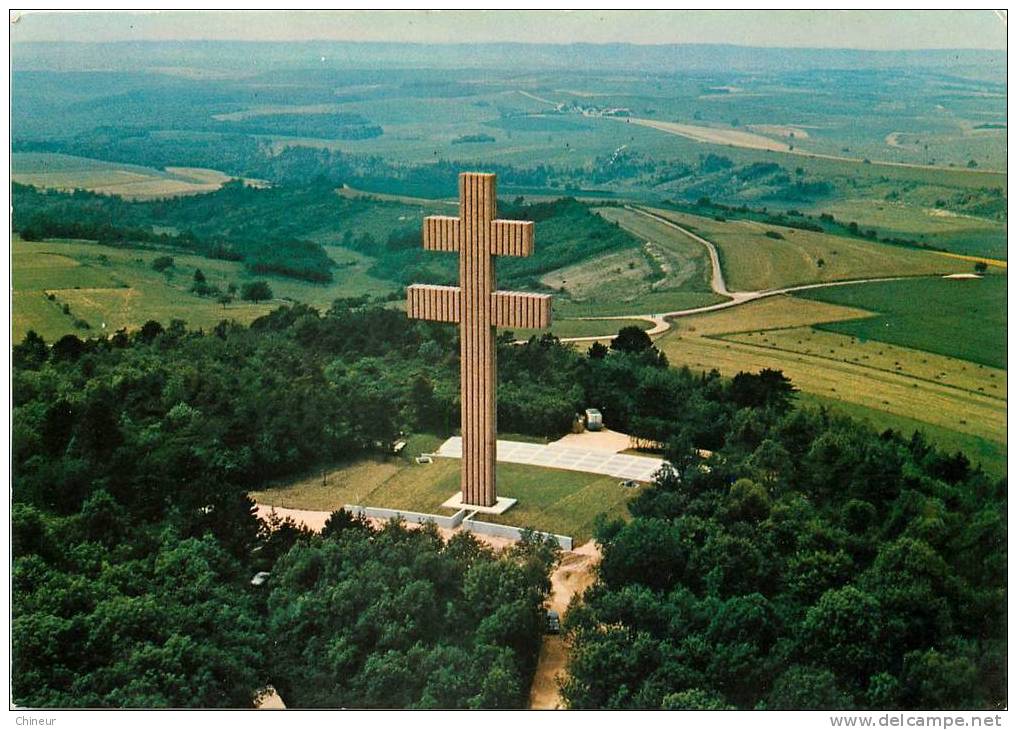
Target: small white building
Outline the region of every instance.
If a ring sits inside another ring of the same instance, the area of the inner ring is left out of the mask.
[[[586,428],[590,431],[598,431],[603,429],[603,424],[602,415],[598,409],[586,409],[585,413],[586,419]]]

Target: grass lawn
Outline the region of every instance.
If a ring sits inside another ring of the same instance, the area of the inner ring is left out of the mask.
[[[655,213],[686,227],[717,245],[728,288],[738,291],[761,290],[812,283],[878,277],[942,274],[972,271],[970,263],[941,256],[932,252],[815,232],[793,229],[746,220],[715,221],[711,218],[653,208]],[[767,233],[780,234],[780,239],[769,237]]]
[[[418,453],[434,451],[444,439],[428,435],[410,437],[404,456],[367,459],[327,470],[325,484],[319,471],[289,483],[272,485],[251,494],[259,503],[288,508],[332,511],[346,504],[394,508],[438,514],[453,514],[439,505],[460,489],[460,459],[435,458],[433,464],[419,465],[412,460]],[[579,545],[592,536],[594,518],[602,512],[614,517],[627,517],[626,502],[640,490],[618,487],[619,479],[586,473],[514,464],[497,464],[498,494],[518,499],[519,503],[503,515],[479,515],[478,519],[572,536]]]
[[[874,283],[809,291],[795,296],[846,306],[862,308],[879,314],[870,318],[817,325],[822,329],[863,339],[878,340],[967,360],[998,368],[1006,368],[1006,301],[1007,281],[1004,275],[988,275],[981,279],[928,279]]]

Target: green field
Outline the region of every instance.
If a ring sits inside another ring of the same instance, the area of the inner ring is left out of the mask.
[[[999,459],[1007,440],[1006,372],[961,359],[930,354],[921,350],[861,341],[848,335],[810,329],[865,323],[871,318],[870,312],[842,304],[795,297],[777,297],[707,314],[675,319],[673,329],[656,341],[673,365],[702,370],[717,369],[723,376],[769,368],[782,370],[804,394],[844,403],[846,407],[882,412],[905,423],[927,424],[929,436],[939,439],[949,431],[948,448],[970,445],[987,460]]]
[[[655,213],[689,229],[714,243],[718,249],[727,285],[732,290],[751,291],[778,288],[811,283],[880,277],[951,273],[971,270],[970,264],[922,250],[742,220],[719,221],[701,216],[658,209],[653,209]],[[780,234],[780,239],[769,237],[767,233]]]
[[[182,319],[192,328],[209,329],[225,318],[247,323],[284,303],[284,299],[302,301],[326,310],[337,297],[384,294],[395,289],[397,285],[375,279],[366,273],[369,262],[352,251],[329,251],[335,260],[347,263],[335,270],[335,280],[326,286],[278,276],[252,274],[239,263],[165,251],[114,248],[84,241],[25,242],[15,235],[12,241],[13,299],[12,314],[12,340],[19,343],[29,330],[34,330],[50,342],[66,334],[96,336],[123,328],[134,331],[150,319],[167,325],[171,319]],[[197,267],[206,275],[208,282],[225,290],[229,282],[240,286],[246,281],[268,280],[277,300],[258,304],[236,301],[224,307],[211,298],[202,298],[189,291]],[[175,265],[164,273],[153,271],[151,262],[160,255],[173,255]],[[74,325],[77,319],[88,323],[89,329]],[[62,313],[64,303],[70,308],[70,315]]]
[[[324,485],[321,471],[294,482],[269,486],[251,494],[257,502],[285,508],[333,511],[348,504],[399,509],[436,514],[453,514],[440,505],[460,489],[460,463],[458,459],[435,458],[433,464],[419,465],[412,460],[418,453],[435,451],[443,439],[425,435],[410,437],[404,456],[364,460],[327,470]],[[579,472],[535,467],[516,464],[497,464],[498,494],[519,499],[518,504],[501,516],[482,515],[483,520],[572,536],[579,545],[592,537],[593,522],[598,514],[605,513],[612,517],[627,518],[626,502],[640,490],[618,487],[618,479]]]
[[[812,290],[797,295],[805,298],[869,310],[877,314],[871,318],[817,325],[822,329],[859,338],[897,344],[999,368],[1006,368],[1006,310],[1007,278],[1001,275],[990,275],[980,279],[921,279]]]
[[[916,200],[912,192],[907,197],[909,202],[889,201],[881,198],[830,200],[811,206],[806,210],[815,215],[828,213],[840,221],[857,221],[863,228],[872,227],[879,231],[881,237],[894,237],[913,240],[957,253],[983,256],[1005,260],[1007,256],[1006,222],[980,217],[960,214],[936,207],[936,199]]]

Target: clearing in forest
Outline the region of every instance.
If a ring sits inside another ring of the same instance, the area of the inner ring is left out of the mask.
[[[260,504],[289,508],[333,511],[347,504],[391,508],[437,514],[453,514],[440,505],[460,488],[460,461],[436,456],[432,464],[419,465],[413,460],[418,454],[435,452],[444,439],[425,434],[410,437],[402,455],[363,459],[322,472],[318,471],[296,481],[267,487],[250,495]],[[641,488],[621,488],[617,478],[579,472],[499,462],[496,466],[499,493],[519,500],[518,504],[502,515],[484,515],[483,520],[572,536],[578,545],[592,537],[594,520],[598,514],[626,518],[626,502],[640,492]]]

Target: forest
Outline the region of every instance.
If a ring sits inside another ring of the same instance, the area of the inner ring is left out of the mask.
[[[45,191],[14,183],[14,228],[25,240],[36,241],[54,238],[88,239],[119,247],[153,246],[194,252],[212,258],[242,261],[254,273],[286,276],[318,283],[332,281],[335,264],[317,238],[330,235],[340,240],[343,246],[375,258],[370,271],[379,278],[406,284],[415,281],[454,282],[458,268],[453,257],[436,257],[421,248],[419,226],[395,228],[383,241],[364,230],[356,236],[348,221],[359,215],[382,217],[401,207],[381,200],[338,196],[333,183],[320,178],[309,183],[260,189],[232,181],[213,193],[143,202],[86,192]],[[610,251],[635,246],[636,239],[572,198],[526,204],[519,198],[499,205],[500,218],[540,221],[542,243],[535,256],[524,258],[506,257],[499,267],[502,280],[511,285],[541,289],[540,274]]]
[[[85,341],[71,334],[50,345],[33,333],[13,349],[13,625],[14,701],[25,706],[250,706],[265,685],[277,686],[289,706],[438,707],[522,707],[533,670],[555,549],[532,539],[497,556],[467,536],[445,541],[431,530],[411,531],[393,523],[378,531],[339,511],[319,537],[280,520],[258,521],[247,492],[273,479],[385,449],[402,431],[449,432],[457,398],[458,344],[453,331],[357,301],[339,301],[325,313],[302,305],[283,307],[245,327],[225,321],[209,332],[193,332],[177,321]],[[652,487],[631,503],[632,521],[600,523],[597,539],[605,553],[597,582],[565,617],[573,651],[563,696],[571,707],[981,708],[1005,706],[1005,482],[988,479],[961,454],[943,454],[918,435],[883,432],[796,402],[795,388],[778,370],[741,374],[730,380],[671,367],[642,331],[627,330],[612,345],[579,352],[548,336],[513,347],[511,333],[499,338],[499,427],[544,437],[564,434],[582,404],[598,404],[609,426],[666,443],[669,464]],[[248,584],[258,570],[272,571],[267,591]]]

